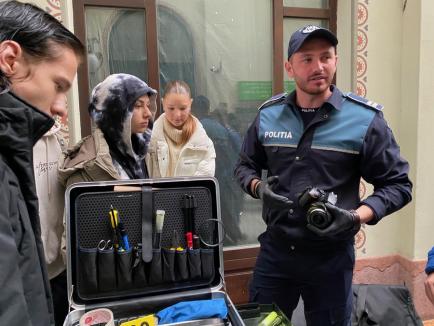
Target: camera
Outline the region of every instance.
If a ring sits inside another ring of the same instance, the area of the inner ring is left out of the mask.
[[[320,229],[324,229],[328,227],[333,221],[333,217],[328,211],[325,205],[327,203],[335,205],[337,201],[337,195],[332,192],[329,193],[321,189],[314,187],[309,187],[303,191],[299,198],[299,205],[307,210],[306,216],[308,224],[310,224]]]

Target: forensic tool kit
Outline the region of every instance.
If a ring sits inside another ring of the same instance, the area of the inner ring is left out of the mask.
[[[222,246],[224,231],[220,216],[219,189],[215,178],[167,178],[155,180],[138,180],[79,183],[70,186],[66,191],[67,255],[68,293],[72,309],[65,321],[64,326],[87,325],[138,325],[244,325],[232,302],[224,291]],[[96,321],[98,316],[102,321]]]

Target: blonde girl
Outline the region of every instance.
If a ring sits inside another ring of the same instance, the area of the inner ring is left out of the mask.
[[[154,123],[147,159],[147,164],[151,178],[185,176],[214,176],[215,168],[215,152],[213,144],[198,119],[192,115],[191,108],[192,100],[190,88],[185,82],[177,80],[168,83],[165,88],[163,95],[162,101],[164,112]]]

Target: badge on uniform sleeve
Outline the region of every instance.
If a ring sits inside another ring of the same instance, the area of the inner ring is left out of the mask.
[[[259,106],[258,110],[261,110],[262,108],[270,106],[270,105],[278,102],[284,99],[289,94],[285,92],[286,93],[281,93],[274,96],[270,98]]]
[[[383,105],[380,104],[369,100],[365,98],[359,96],[353,93],[349,92],[344,96],[351,100],[358,103],[376,110],[379,111],[380,111],[383,109]]]

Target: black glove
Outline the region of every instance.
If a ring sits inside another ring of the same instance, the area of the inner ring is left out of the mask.
[[[324,229],[320,229],[311,224],[307,224],[307,228],[313,232],[320,236],[329,237],[333,237],[341,233],[355,232],[360,229],[360,217],[356,211],[352,210],[348,211],[335,206],[328,203],[325,203],[326,208],[333,218],[331,224]]]
[[[292,206],[293,202],[286,197],[277,194],[273,191],[274,187],[278,182],[278,176],[272,176],[267,179],[266,183],[265,181],[260,181],[256,188],[256,192],[258,196],[267,207],[283,209],[288,209]]]

